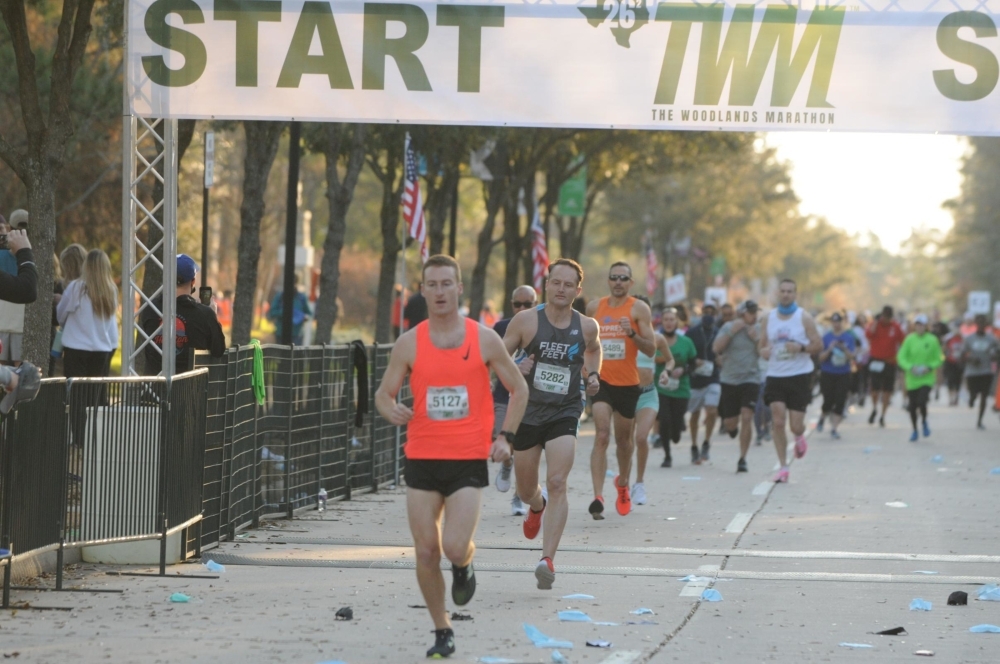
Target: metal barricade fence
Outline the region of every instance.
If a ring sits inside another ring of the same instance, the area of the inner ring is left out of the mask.
[[[160,571],[164,574],[167,536],[193,528],[201,519],[208,375],[205,369],[171,378],[117,378],[45,379],[35,400],[20,405],[0,423],[0,540],[18,559],[54,549],[58,551],[56,589],[62,589],[62,562],[64,549],[160,539]],[[5,562],[3,604],[8,606],[12,558]],[[182,543],[181,557],[192,551]],[[197,552],[197,544],[190,535],[187,540]]]
[[[164,548],[167,532],[185,531],[182,556],[194,555],[257,524],[264,515],[289,518],[299,510],[314,509],[321,490],[329,500],[350,499],[354,491],[373,491],[397,481],[405,433],[375,413],[374,396],[393,347],[355,344],[304,347],[263,345],[263,401],[258,404],[254,389],[254,346],[231,347],[220,359],[198,354],[198,370],[172,378],[45,379],[36,400],[21,405],[0,423],[0,548],[13,548],[17,557],[52,550],[77,547],[159,538]],[[407,384],[399,398],[412,403]],[[11,561],[0,558],[8,580]]]

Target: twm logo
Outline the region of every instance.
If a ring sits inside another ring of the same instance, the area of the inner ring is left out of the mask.
[[[711,106],[719,105],[726,82],[730,80],[729,106],[751,106],[755,104],[770,63],[775,60],[770,107],[789,107],[811,61],[815,62],[806,102],[807,107],[832,108],[827,98],[844,17],[844,6],[812,11],[795,45],[799,9],[783,5],[769,5],[755,24],[755,4],[735,5],[723,38],[724,4],[701,5],[686,3],[669,3],[651,0],[597,0],[597,7],[579,9],[593,27],[608,26],[619,45],[629,48],[631,35],[651,20],[670,22],[671,26],[653,104],[674,105],[693,24],[701,24],[701,30],[693,104]]]

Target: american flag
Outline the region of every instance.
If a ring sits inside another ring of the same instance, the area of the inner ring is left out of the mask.
[[[543,282],[547,272],[549,264],[549,260],[544,229],[541,224],[537,202],[534,207],[534,214],[530,230],[531,232],[531,254],[533,266],[533,288],[540,294],[543,287]]]
[[[658,281],[658,262],[655,250],[654,250],[651,236],[647,233],[645,240],[646,270],[646,287],[647,293],[650,297],[655,293]]]
[[[416,157],[411,145],[411,139],[408,132],[405,139],[404,189],[401,202],[403,215],[409,237],[418,240],[421,245],[421,257],[424,262],[427,258],[427,228],[423,204],[420,193],[420,186],[417,169]]]

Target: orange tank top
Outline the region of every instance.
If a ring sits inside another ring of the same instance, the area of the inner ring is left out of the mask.
[[[595,318],[600,326],[600,337],[603,356],[600,379],[612,386],[631,386],[640,384],[636,360],[638,349],[634,341],[627,336],[619,324],[620,317],[631,317],[631,311],[636,298],[628,297],[622,305],[615,307],[608,306],[609,297],[600,298],[595,314]],[[637,322],[632,318],[632,330],[638,331]]]
[[[452,349],[440,349],[434,346],[430,337],[429,323],[425,321],[416,326],[416,356],[410,376],[414,415],[408,423],[405,453],[408,459],[458,460],[483,460],[489,457],[494,419],[489,371],[480,354],[479,324],[471,319],[465,319],[465,339],[460,347]]]

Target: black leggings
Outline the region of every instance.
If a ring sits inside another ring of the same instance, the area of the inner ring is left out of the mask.
[[[688,398],[681,398],[669,397],[662,394],[658,394],[659,401],[658,420],[660,428],[660,436],[664,443],[665,454],[669,458],[671,454],[669,443],[679,443],[684,429],[684,420],[687,410]]]
[[[907,391],[909,413],[914,431],[917,431],[918,419],[918,412],[922,423],[926,424],[927,418],[927,406],[931,390],[931,386],[923,386],[913,390]]]

